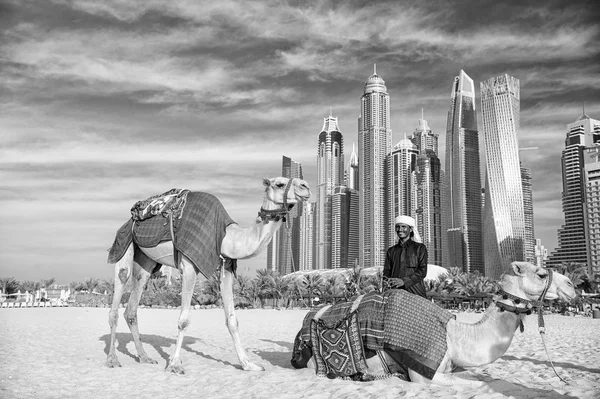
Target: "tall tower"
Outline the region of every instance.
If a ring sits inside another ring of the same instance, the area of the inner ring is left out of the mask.
[[[306,201],[302,203],[302,211],[299,219],[300,235],[300,261],[299,270],[305,271],[314,269],[314,256],[315,248],[314,239],[315,203]]]
[[[416,205],[416,174],[415,170],[418,156],[418,150],[411,140],[405,138],[396,144],[386,160],[387,173],[387,204],[386,229],[387,233],[386,238],[386,246],[389,247],[393,245],[397,242],[394,220],[396,216],[403,215],[415,217]]]
[[[331,197],[332,207],[332,268],[345,268],[353,266],[355,261],[358,261],[358,256],[359,252],[358,245],[358,191],[344,186],[339,186],[334,188],[334,192]]]
[[[462,69],[455,79],[452,89],[450,109],[448,113],[446,133],[446,149],[444,185],[444,194],[442,207],[444,228],[443,237],[443,267],[456,267],[465,272],[484,271],[483,256],[481,182],[479,148],[479,137],[477,127],[475,100],[475,90],[473,81]]]
[[[522,166],[520,167],[521,173],[521,178],[523,191],[524,209],[525,235],[524,246],[525,256],[524,260],[536,264],[535,245],[536,247],[534,222],[533,199],[533,189],[531,169]]]
[[[338,119],[330,115],[324,119],[324,124],[318,139],[317,170],[317,227],[316,231],[317,246],[316,269],[327,269],[332,268],[331,257],[332,250],[331,223],[331,196],[335,187],[343,184],[343,137],[339,130],[338,123]]]
[[[588,275],[593,278],[600,273],[600,145],[596,145],[586,148],[584,155],[584,181],[585,189],[587,210],[586,208],[588,232],[589,232],[587,252],[588,258],[587,264],[588,268]],[[600,140],[600,126],[598,126],[598,134]]]
[[[484,212],[485,275],[492,278],[499,278],[509,267],[511,262],[525,260],[525,218],[523,192],[517,135],[519,130],[520,110],[520,95],[519,80],[511,76],[504,74],[480,83],[483,125],[486,159],[486,196]]]
[[[374,73],[365,81],[364,92],[361,98],[361,114],[359,118],[359,130],[358,134],[359,148],[359,205],[360,241],[360,263],[363,267],[380,266],[384,264],[386,245],[386,229],[385,162],[386,156],[391,152],[392,142],[392,132],[390,122],[390,100],[384,80],[378,76],[374,65]]]
[[[586,202],[586,189],[584,175],[584,155],[586,148],[600,142],[600,121],[591,118],[584,113],[574,122],[567,125],[567,132],[564,149],[561,156],[563,185],[562,198],[562,206],[565,222],[558,231],[558,247],[551,254],[546,264],[550,267],[560,266],[564,262],[588,263],[587,248],[590,237],[585,200]]]
[[[437,265],[442,265],[442,222],[441,199],[441,164],[437,155],[438,149],[438,135],[433,133],[422,116],[411,140],[417,146],[418,155],[416,162],[416,208],[415,212],[418,229],[422,239],[428,250],[428,262]]]
[[[360,189],[359,188],[359,169],[358,158],[355,149],[354,143],[353,143],[351,156],[346,167],[345,174],[345,185],[349,188],[356,190]]]
[[[267,270],[273,270],[278,272],[283,275],[299,270],[300,254],[300,231],[299,216],[301,211],[299,206],[294,206],[289,213],[287,223],[289,231],[283,228],[279,229],[267,247]],[[289,178],[298,178],[303,179],[302,167],[301,164],[288,157],[282,156],[282,176]]]

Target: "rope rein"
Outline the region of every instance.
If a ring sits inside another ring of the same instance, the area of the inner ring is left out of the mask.
[[[568,384],[557,372],[551,359],[544,339],[545,331],[545,323],[543,317],[543,301],[553,281],[553,271],[549,269],[546,283],[544,288],[537,301],[532,301],[518,297],[514,295],[501,290],[497,293],[505,300],[509,299],[513,301],[515,305],[512,306],[497,300],[495,302],[501,312],[506,311],[514,313],[518,316],[520,314],[524,314],[528,315],[532,314],[534,307],[537,308],[538,318],[538,328],[544,349],[553,370],[555,374],[563,383]],[[524,333],[524,328],[521,317],[519,320],[520,331]],[[516,306],[521,303],[525,304],[525,308]]]

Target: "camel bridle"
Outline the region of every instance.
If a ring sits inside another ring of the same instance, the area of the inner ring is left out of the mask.
[[[283,202],[280,208],[272,210],[267,210],[262,207],[258,213],[258,217],[264,222],[267,222],[272,220],[276,222],[280,220],[286,222],[290,210],[290,206],[287,201],[288,194],[291,187],[296,178],[291,178],[286,185],[283,196]]]
[[[512,312],[518,315],[524,313],[528,315],[533,312],[533,308],[537,308],[538,318],[538,329],[543,345],[552,368],[555,374],[560,380],[566,384],[568,384],[557,372],[550,357],[544,340],[545,330],[545,325],[543,317],[543,302],[548,291],[553,281],[553,271],[549,268],[545,286],[537,301],[532,301],[521,298],[501,290],[497,293],[505,300],[510,299],[515,303],[515,307],[496,300],[495,302],[501,312],[505,311]],[[520,331],[524,333],[524,328],[522,318],[519,318],[519,323]],[[525,303],[525,308],[516,306],[521,303]]]

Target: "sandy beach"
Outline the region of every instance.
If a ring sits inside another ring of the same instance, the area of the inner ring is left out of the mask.
[[[139,324],[146,350],[159,364],[138,364],[133,341],[120,311],[117,353],[123,368],[110,369],[104,365],[110,339],[107,308],[79,308],[33,308],[0,310],[0,398],[110,398],[129,397],[152,398],[370,398],[507,398],[600,398],[600,319],[554,315],[546,316],[546,344],[557,371],[569,384],[561,382],[551,368],[537,329],[536,316],[527,317],[524,333],[517,332],[510,348],[502,358],[492,364],[463,371],[459,375],[487,382],[486,386],[477,390],[457,386],[447,387],[410,383],[394,378],[370,382],[358,382],[317,378],[311,370],[294,370],[290,364],[293,339],[307,310],[238,310],[238,315],[243,342],[252,361],[265,367],[265,372],[245,372],[240,369],[221,309],[195,309],[182,352],[186,375],[174,375],[163,371],[175,344],[179,311],[175,309],[139,309]],[[461,313],[457,315],[459,321],[475,322],[482,314]]]

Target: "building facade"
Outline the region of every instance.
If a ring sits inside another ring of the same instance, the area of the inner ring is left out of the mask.
[[[451,95],[451,105],[448,114],[446,132],[446,150],[445,169],[443,186],[444,194],[442,206],[443,220],[443,267],[456,267],[465,272],[477,271],[484,273],[482,229],[481,174],[480,170],[479,137],[477,125],[474,82],[462,69],[454,82]]]
[[[286,226],[282,226],[274,235],[272,240],[267,247],[267,270],[272,270],[284,275],[299,270],[300,260],[300,231],[299,216],[302,208],[298,206],[294,206],[288,215]],[[282,176],[289,178],[298,178],[303,179],[302,167],[301,164],[288,157],[282,156]]]
[[[590,234],[587,207],[584,153],[585,155],[587,148],[593,148],[600,140],[600,121],[591,118],[584,112],[576,121],[567,125],[567,132],[564,149],[561,156],[562,176],[563,189],[562,194],[562,208],[565,222],[558,231],[558,247],[551,253],[547,262],[547,267],[557,267],[565,263],[576,262],[588,265],[589,258],[588,253]],[[590,161],[590,166],[594,163]]]
[[[484,211],[485,275],[492,278],[499,278],[510,266],[511,262],[525,260],[525,216],[522,181],[517,134],[519,130],[520,116],[520,91],[519,80],[511,76],[505,74],[486,80],[480,84],[483,126],[486,160],[486,197]]]
[[[534,220],[533,193],[533,186],[531,169],[521,166],[521,177],[523,193],[524,209],[524,219],[525,237],[524,241],[525,261],[535,264],[536,262],[535,245],[536,247]]]
[[[352,151],[345,172],[344,185],[351,189],[359,191],[359,169],[358,158],[355,149],[354,143],[353,142]]]
[[[587,224],[589,237],[587,251],[588,258],[587,262],[588,268],[588,273],[592,280],[595,276],[600,275],[600,145],[596,145],[591,147],[586,148],[584,155],[584,180],[586,201]]]
[[[358,226],[358,191],[344,186],[334,187],[334,191],[331,197],[332,209],[332,269],[352,267],[357,262],[359,257]]]
[[[387,222],[386,217],[385,158],[391,152],[392,142],[392,133],[390,121],[390,98],[384,81],[376,72],[374,67],[374,73],[365,81],[364,92],[361,98],[361,110],[358,123],[359,127],[358,137],[359,155],[359,188],[360,204],[359,208],[360,240],[360,264],[364,267],[378,266],[384,264],[386,245]]]
[[[438,135],[433,133],[422,116],[416,129],[411,139],[418,151],[415,170],[416,174],[416,215],[417,227],[422,239],[428,250],[428,260],[430,264],[442,265],[442,221],[441,198],[442,183],[441,164],[437,155],[438,151]]]
[[[302,203],[302,210],[299,218],[300,248],[300,263],[299,270],[306,271],[315,269],[314,252],[315,254],[315,241],[314,236],[316,219],[315,215],[316,203],[306,201]]]
[[[416,196],[417,192],[416,169],[417,160],[419,153],[417,148],[412,141],[406,138],[396,144],[391,153],[386,157],[387,193],[386,204],[388,205],[386,219],[386,246],[389,247],[395,245],[397,241],[394,220],[396,216],[403,215],[416,217],[417,200]]]
[[[323,127],[319,135],[318,142],[317,167],[317,215],[316,236],[317,242],[316,265],[317,269],[328,269],[332,268],[332,230],[331,196],[335,187],[343,184],[344,172],[344,155],[343,137],[339,130],[337,118],[330,115],[324,121]]]

